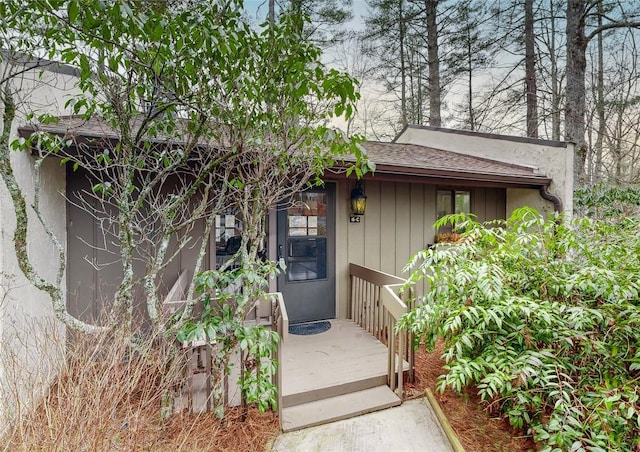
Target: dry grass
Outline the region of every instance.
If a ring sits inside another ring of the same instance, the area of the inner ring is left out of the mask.
[[[277,435],[279,428],[277,417],[272,413],[261,415],[251,408],[243,419],[241,408],[230,409],[224,425],[210,413],[189,415],[186,411],[178,412],[165,421],[160,418],[162,397],[172,392],[184,378],[179,359],[172,359],[173,353],[168,346],[159,346],[157,340],[138,345],[135,349],[147,351],[133,353],[124,338],[104,335],[96,337],[81,337],[69,342],[66,351],[66,360],[60,367],[59,374],[34,410],[22,410],[3,441],[3,450],[61,450],[87,451],[142,450],[165,451],[188,450],[219,451],[264,451],[267,443]]]
[[[111,335],[72,341],[66,350],[67,359],[60,369],[58,376],[35,410],[23,410],[2,443],[5,450],[55,450],[102,451],[133,450],[174,451],[191,450],[214,451],[264,451],[280,432],[277,416],[270,412],[262,415],[252,408],[244,416],[241,408],[230,409],[223,424],[210,413],[189,415],[185,410],[175,414],[164,423],[159,416],[162,399],[184,376],[167,349],[151,343],[140,345],[147,353],[132,353],[124,340]],[[450,391],[440,394],[435,391],[437,377],[443,372],[440,347],[430,354],[421,348],[416,355],[416,383],[405,386],[408,398],[423,397],[425,388],[431,388],[467,451],[518,451],[536,449],[531,441],[511,431],[503,420],[492,418],[480,408],[480,402],[470,389],[459,396]]]
[[[188,416],[185,412],[175,416],[167,427],[166,435],[162,440],[157,442],[153,450],[167,451],[182,450],[216,451],[235,452],[262,452],[266,450],[268,444],[273,441],[280,431],[278,419],[275,413],[271,412],[261,414],[254,408],[250,408],[246,418],[242,420],[242,409],[238,407],[229,410],[226,423],[223,427],[211,413]],[[186,424],[189,428],[185,429]]]
[[[493,418],[481,408],[479,397],[474,393],[473,388],[469,388],[463,393],[459,395],[448,389],[442,395],[435,390],[438,376],[444,374],[441,343],[433,352],[427,352],[422,346],[416,353],[416,383],[408,384],[406,393],[409,398],[422,397],[426,388],[431,389],[465,449],[472,452],[493,451],[520,451],[535,450],[535,445],[531,440],[512,430],[506,421],[498,418]]]

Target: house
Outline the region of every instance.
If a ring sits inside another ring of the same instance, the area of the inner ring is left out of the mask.
[[[383,334],[383,304],[398,293],[382,294],[387,286],[397,287],[402,281],[404,266],[413,253],[435,242],[434,221],[443,214],[464,211],[475,213],[480,221],[506,217],[514,209],[527,204],[546,212],[572,210],[573,146],[566,143],[421,126],[406,126],[392,143],[367,142],[362,145],[377,168],[359,183],[330,168],[325,175],[325,187],[299,193],[299,203],[269,215],[268,259],[283,259],[288,270],[272,283],[272,291],[281,293],[290,323],[334,319],[334,332],[352,331],[369,346],[378,347],[376,338],[362,336],[375,323],[378,338]],[[100,241],[100,227],[85,210],[69,200],[88,183],[53,159],[45,162],[43,190],[45,213],[67,251],[66,290],[67,305],[73,314],[89,319],[98,317],[102,300],[113,298],[119,267],[106,265],[114,258]],[[64,329],[54,322],[49,298],[24,282],[13,255],[12,236],[15,222],[9,197],[4,185],[0,189],[0,237],[0,269],[6,302],[0,307],[2,339],[26,337],[25,357],[43,349],[31,341],[41,335],[29,329],[55,325],[56,334],[63,338]],[[35,66],[22,75],[20,88],[45,109],[60,116],[59,123],[49,126],[49,131],[63,135],[70,131],[78,138],[98,138],[102,132],[98,125],[65,115],[64,99],[75,92],[73,69],[61,65],[22,61],[23,66]],[[282,402],[290,408],[342,396],[351,391],[365,391],[364,398],[378,397],[369,393],[386,381],[393,387],[403,381],[394,381],[395,363],[382,371],[384,375],[332,383],[323,394],[315,387],[318,383],[307,365],[318,360],[315,352],[328,355],[321,347],[349,349],[358,353],[355,343],[317,345],[312,337],[298,340],[298,353],[312,353],[304,359],[281,357],[283,378],[293,381],[292,361],[304,363],[299,384],[313,387],[302,395],[284,393]],[[207,268],[214,268],[232,256],[242,226],[231,211],[216,217],[216,228],[209,240]],[[45,277],[55,278],[54,251],[45,233],[36,226],[29,238],[29,251]],[[167,293],[183,271],[193,268],[194,249],[185,249],[165,272]],[[23,153],[11,156],[23,187],[32,187],[33,158]],[[366,209],[360,216],[351,211],[351,200],[353,188],[362,190],[366,196]],[[28,385],[45,384],[52,371],[47,365],[39,379],[29,378]],[[356,364],[356,357],[350,355],[348,372],[352,375],[365,365]],[[378,408],[400,403],[384,394]],[[371,409],[350,400],[340,404],[356,406],[354,413]],[[28,135],[33,130],[23,126],[12,135]],[[0,381],[9,377],[0,365]],[[46,81],[38,74],[43,66]],[[36,358],[32,369],[40,368]],[[347,411],[332,418],[348,416]]]
[[[327,175],[328,189],[329,212],[336,212],[328,221],[334,223],[335,231],[328,226],[327,240],[335,240],[335,255],[328,260],[335,263],[335,298],[327,301],[326,317],[348,318],[350,312],[346,303],[349,288],[348,265],[354,263],[395,275],[403,275],[403,268],[414,253],[434,242],[436,233],[432,224],[443,214],[464,211],[475,213],[479,221],[506,218],[515,208],[528,205],[548,214],[553,210],[571,212],[573,201],[573,146],[567,143],[421,126],[406,126],[392,143],[368,142],[363,144],[370,159],[376,163],[376,173],[365,175],[362,186],[367,197],[366,211],[357,222],[351,222],[350,197],[355,181]],[[270,243],[271,251],[289,238],[283,236],[283,213],[279,213],[279,224],[273,226],[281,235]],[[287,300],[291,299],[287,282],[280,280],[278,287]],[[288,301],[289,315],[298,320],[291,305],[296,301]],[[303,316],[299,320],[312,320]]]
[[[13,236],[16,222],[11,200],[4,183],[0,183],[0,427],[0,433],[7,424],[6,420],[20,404],[29,407],[41,394],[55,375],[64,349],[65,328],[57,322],[48,296],[26,282],[18,266],[13,249]],[[60,115],[67,113],[64,104],[69,97],[79,92],[76,87],[78,74],[74,68],[45,60],[34,60],[0,50],[0,78],[3,90],[6,82],[14,95],[16,106],[16,120],[10,133],[10,140],[18,136],[17,126],[25,121],[25,116],[30,112]],[[41,169],[42,182],[42,210],[62,246],[66,249],[66,216],[65,198],[60,194],[65,192],[65,170],[57,161],[45,161]],[[56,279],[56,250],[33,214],[29,212],[31,228],[27,245],[35,269],[47,280],[52,281]],[[33,198],[34,160],[30,155],[11,151],[11,160],[17,180],[29,200]],[[62,288],[66,291],[66,281],[62,280]]]

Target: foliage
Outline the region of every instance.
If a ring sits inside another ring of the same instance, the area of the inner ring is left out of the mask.
[[[35,132],[28,138],[11,141],[10,132],[23,117],[15,114],[16,99],[30,99],[21,82],[25,70],[19,59],[3,61],[10,69],[8,77],[1,77],[3,126],[0,142],[0,173],[10,191],[19,226],[14,241],[19,265],[28,281],[50,294],[58,318],[71,328],[90,333],[122,327],[134,337],[145,316],[136,314],[135,300],[143,293],[146,313],[154,334],[172,344],[175,333],[180,341],[205,340],[213,352],[214,385],[212,395],[216,415],[224,416],[223,381],[236,346],[246,354],[240,383],[244,399],[263,410],[275,404],[275,388],[271,382],[277,363],[270,359],[278,336],[270,331],[246,324],[247,314],[264,295],[266,279],[275,275],[276,267],[262,262],[258,256],[264,251],[267,213],[298,191],[318,181],[325,168],[353,153],[357,164],[346,163],[344,171],[360,176],[369,168],[358,164],[364,155],[355,142],[327,125],[329,118],[353,115],[358,95],[354,78],[321,64],[321,49],[304,39],[305,17],[285,11],[276,22],[253,26],[243,13],[241,0],[221,2],[151,2],[108,0],[10,0],[0,3],[0,39],[11,55],[26,56],[39,63],[41,57],[70,65],[77,72],[77,94],[64,105],[77,119],[105,131],[105,137],[87,140],[72,133],[55,136],[48,127],[59,119],[27,102],[20,106]],[[120,274],[114,296],[103,296],[108,319],[96,327],[68,313],[62,284],[66,261],[65,248],[60,245],[58,280],[49,284],[32,266],[26,244],[30,238],[29,203],[53,243],[61,244],[39,210],[40,177],[34,177],[36,198],[30,204],[13,174],[11,150],[39,153],[36,169],[48,155],[54,154],[91,184],[71,201],[99,224],[105,240],[114,251],[107,265],[116,265]],[[243,225],[238,252],[216,271],[203,271],[217,214],[231,211]],[[168,332],[161,299],[176,275],[167,271],[176,260],[193,275],[184,295],[186,306]],[[193,318],[192,308],[200,302],[205,305],[202,318]],[[61,106],[50,106],[56,115]],[[188,258],[180,250],[190,248]]]
[[[332,116],[352,116],[357,95],[354,78],[322,66],[320,49],[302,39],[299,27],[305,18],[284,13],[278,22],[254,27],[242,13],[242,2],[194,2],[187,7],[134,1],[94,0],[10,1],[0,5],[6,26],[0,37],[13,51],[67,63],[78,70],[80,94],[68,100],[66,107],[86,121],[93,120],[118,140],[77,140],[46,136],[47,126],[57,118],[24,108],[37,133],[12,143],[15,150],[38,149],[42,158],[53,152],[80,173],[89,176],[93,187],[73,200],[104,226],[106,240],[118,248],[116,262],[123,270],[111,307],[108,326],[133,323],[135,287],[143,286],[147,313],[155,329],[162,330],[161,295],[164,285],[163,272],[184,246],[196,248],[196,261],[190,264],[194,277],[201,271],[215,214],[233,206],[246,229],[239,255],[244,262],[254,261],[264,242],[263,220],[268,210],[321,175],[324,169],[346,154],[355,153],[357,161],[363,156],[359,147],[325,124]],[[49,292],[56,294],[56,312],[67,325],[91,332],[91,327],[74,321],[66,310],[59,281]],[[19,185],[5,179],[15,193],[14,209],[25,211],[19,243],[26,243],[26,208]],[[5,106],[19,93],[21,69],[16,69],[14,86],[9,78],[0,80],[7,91]],[[11,172],[8,137],[2,141],[2,175]],[[194,301],[195,279],[187,292],[189,310]],[[21,268],[29,269],[26,250],[19,257]],[[347,169],[361,176],[363,169],[355,164]],[[201,237],[194,234],[196,223],[203,224]],[[33,283],[39,275],[22,270]],[[59,262],[66,261],[63,249]]]
[[[574,195],[574,205],[576,213],[589,217],[597,219],[602,219],[609,218],[613,219],[633,215],[637,216],[640,215],[640,187],[636,186],[612,186],[604,184],[593,185],[595,186],[581,187],[575,190]]]
[[[304,26],[303,33],[305,40],[309,40],[323,47],[329,47],[343,41],[352,32],[344,27],[349,21],[353,19],[352,6],[352,0],[287,0],[278,2],[278,6],[295,11],[311,18]]]
[[[277,408],[277,388],[273,381],[277,370],[278,362],[273,358],[277,349],[277,344],[279,340],[279,335],[267,327],[254,325],[248,325],[243,328],[239,337],[241,350],[244,354],[244,368],[239,383],[243,397],[247,403],[255,403],[259,411],[263,412],[270,408],[274,410]]]
[[[275,409],[277,402],[277,389],[272,382],[278,363],[273,359],[279,338],[277,333],[268,328],[247,322],[245,316],[247,305],[262,299],[268,278],[274,276],[278,270],[277,264],[265,262],[254,270],[245,266],[235,270],[202,272],[197,278],[197,292],[203,295],[203,311],[201,315],[185,322],[177,333],[177,339],[185,344],[191,341],[204,340],[211,348],[213,355],[213,386],[211,395],[215,412],[220,418],[224,417],[223,391],[224,385],[224,376],[230,371],[230,358],[237,346],[242,352],[243,367],[239,382],[243,399],[249,403],[256,403],[261,413],[270,407]]]
[[[464,240],[422,251],[412,258],[409,267],[413,269],[412,280],[427,279],[429,287],[419,306],[401,321],[401,326],[411,330],[432,349],[439,337],[444,341],[447,374],[440,379],[439,390],[449,387],[457,391],[468,385],[475,385],[488,410],[504,413],[514,427],[525,429],[548,450],[634,450],[639,446],[640,428],[639,380],[640,376],[640,238],[637,233],[640,223],[637,218],[624,218],[614,221],[545,219],[532,209],[521,208],[505,221],[480,224],[461,215],[441,218],[439,226],[449,222],[458,224]]]

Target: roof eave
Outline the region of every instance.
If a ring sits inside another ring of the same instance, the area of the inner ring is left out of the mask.
[[[453,184],[457,182],[463,182],[467,185],[471,182],[519,187],[532,188],[547,187],[552,181],[552,179],[539,175],[513,175],[483,172],[466,171],[451,169],[423,168],[417,168],[389,165],[382,165],[378,164],[375,171],[371,177],[375,179],[378,176],[392,176],[405,178],[420,179],[434,179],[440,182],[447,181]]]
[[[489,182],[507,184],[525,185],[538,187],[542,186],[546,186],[551,183],[551,179],[543,176],[533,174],[529,176],[527,175],[512,175],[486,172],[476,171],[466,171],[451,169],[421,168],[400,167],[388,165],[378,165],[376,168],[376,173],[381,173],[397,175],[417,176],[456,180]]]

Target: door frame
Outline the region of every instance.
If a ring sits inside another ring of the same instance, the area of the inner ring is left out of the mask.
[[[312,280],[308,283],[316,281],[326,281],[329,290],[326,295],[331,300],[325,305],[328,315],[298,320],[289,313],[292,323],[330,319],[336,318],[337,312],[337,262],[336,258],[337,248],[337,200],[338,184],[334,182],[325,182],[323,187],[313,187],[304,191],[312,191],[323,192],[327,194],[327,224],[326,247],[326,278],[319,280]],[[289,206],[279,206],[275,213],[273,222],[275,231],[270,242],[273,247],[272,258],[279,259],[279,245],[287,246],[282,242],[287,239],[287,222],[280,222],[280,217]],[[276,290],[283,293],[285,305],[287,305],[286,289],[283,285],[303,286],[307,281],[286,281],[286,272],[282,272],[276,279]]]

